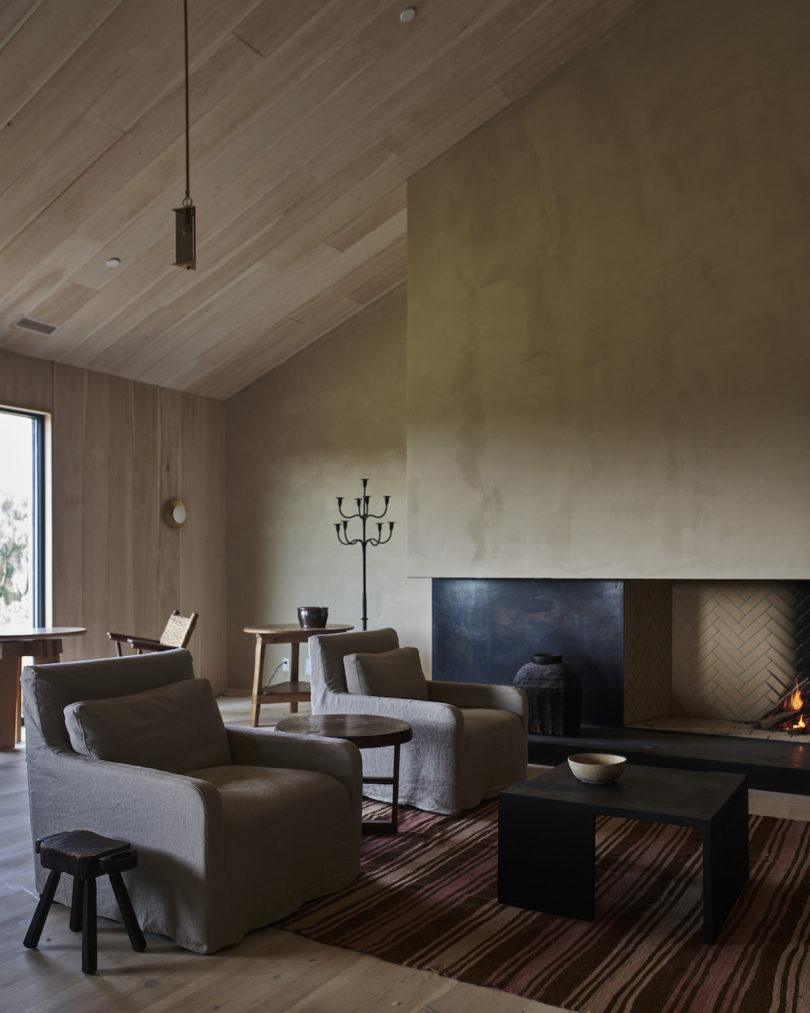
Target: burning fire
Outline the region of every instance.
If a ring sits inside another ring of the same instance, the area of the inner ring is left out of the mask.
[[[798,720],[793,723],[790,728],[790,732],[799,732],[806,731],[807,727],[805,719],[804,710],[805,702],[799,686],[797,677],[795,687],[789,699],[789,705],[790,709],[799,714]]]

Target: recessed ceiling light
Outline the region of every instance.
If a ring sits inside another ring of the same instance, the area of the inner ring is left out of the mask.
[[[106,266],[112,269],[116,268],[120,266],[121,262],[120,258],[116,257],[112,257],[106,261]]]
[[[405,7],[400,13],[399,18],[402,23],[408,23],[414,20],[417,13],[416,8],[412,7]]]

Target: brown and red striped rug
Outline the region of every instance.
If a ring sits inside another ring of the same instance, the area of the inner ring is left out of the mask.
[[[807,1013],[810,1004],[810,823],[751,816],[750,880],[714,946],[702,944],[701,838],[693,829],[607,818],[598,821],[597,918],[592,924],[501,905],[496,900],[497,804],[493,801],[460,816],[443,817],[414,810],[402,810],[398,835],[363,838],[363,874],[349,889],[310,904],[278,925],[319,941],[367,953],[383,959],[587,1013]]]

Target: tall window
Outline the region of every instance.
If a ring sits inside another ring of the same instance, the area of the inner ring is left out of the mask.
[[[44,417],[35,413],[0,407],[0,626],[28,627],[44,625],[45,611],[44,523]]]

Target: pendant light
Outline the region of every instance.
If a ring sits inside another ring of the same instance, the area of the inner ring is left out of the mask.
[[[184,14],[185,76],[185,142],[186,164],[186,188],[182,206],[174,209],[175,219],[176,254],[175,266],[183,267],[189,270],[196,269],[196,253],[195,208],[190,193],[189,126],[189,70],[188,47],[188,0],[183,0]]]

